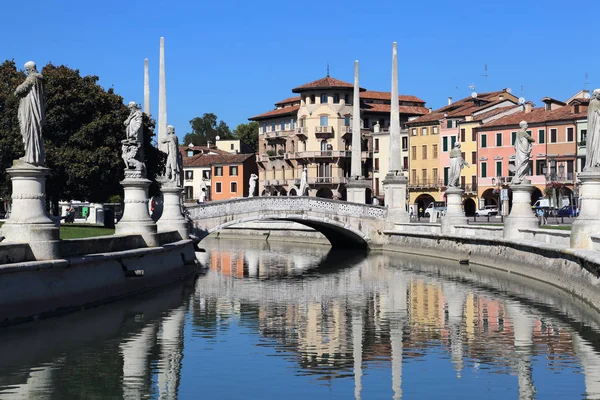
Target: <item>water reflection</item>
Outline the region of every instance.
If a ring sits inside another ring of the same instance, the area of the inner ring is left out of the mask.
[[[203,395],[209,398],[300,398],[315,397],[346,398],[434,398],[452,395],[464,398],[600,398],[600,340],[598,318],[583,305],[556,290],[521,282],[520,278],[498,277],[493,271],[436,260],[395,255],[328,251],[318,246],[274,245],[257,241],[222,241],[206,242],[208,252],[201,255],[211,270],[195,282],[186,282],[135,300],[124,301],[63,317],[4,329],[0,334],[0,399],[125,398],[188,399]]]

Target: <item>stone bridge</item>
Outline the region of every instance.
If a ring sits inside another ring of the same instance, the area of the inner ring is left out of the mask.
[[[201,239],[213,232],[235,224],[254,221],[268,220],[289,221],[296,222],[312,228],[321,233],[328,239],[333,247],[342,248],[367,248],[378,242],[383,230],[387,211],[384,207],[311,197],[254,197],[212,202],[188,207],[188,212],[193,224],[192,233]]]

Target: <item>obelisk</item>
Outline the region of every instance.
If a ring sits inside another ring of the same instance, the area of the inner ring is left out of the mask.
[[[143,112],[148,116],[150,116],[150,92],[149,73],[148,58],[145,58],[144,61],[144,107]]]
[[[159,107],[158,122],[158,146],[160,150],[166,153],[167,151],[166,144],[162,142],[167,138],[167,114],[166,91],[165,66],[164,43],[164,37],[160,37],[160,42],[159,86],[159,102],[158,109]]]
[[[351,167],[351,177],[346,187],[347,195],[347,201],[352,202],[365,204],[366,200],[366,192],[367,184],[362,175],[362,167],[361,156],[362,152],[361,145],[360,108],[359,66],[358,59],[354,64],[354,83],[353,100],[352,123],[352,136]]]
[[[393,230],[395,223],[409,223],[409,217],[406,207],[407,180],[402,173],[401,158],[401,146],[399,112],[398,84],[397,49],[397,43],[393,41],[392,52],[392,76],[390,124],[389,170],[383,182],[385,198],[385,204],[388,209],[386,220],[386,227]]]

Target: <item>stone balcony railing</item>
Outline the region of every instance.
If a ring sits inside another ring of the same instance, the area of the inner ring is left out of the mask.
[[[409,180],[408,186],[412,188],[440,188],[445,186],[444,183],[443,179],[418,179],[414,180]]]
[[[306,138],[308,133],[308,128],[306,127],[296,127],[295,132],[296,136],[302,137]]]
[[[315,137],[318,138],[329,138],[333,137],[334,133],[334,130],[332,126],[318,126],[314,128],[315,130]]]

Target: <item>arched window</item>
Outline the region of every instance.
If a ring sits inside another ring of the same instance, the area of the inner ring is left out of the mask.
[[[327,151],[328,147],[326,146],[328,145],[327,140],[322,140],[321,143],[321,151]]]
[[[275,180],[276,178],[276,173],[275,166],[273,166],[272,169],[272,179]]]
[[[334,104],[338,104],[340,101],[340,99],[339,94],[335,93],[333,96],[333,102]]]
[[[284,166],[281,167],[282,171],[282,179],[284,180],[286,179],[285,168]]]
[[[315,95],[313,94],[314,95],[310,95],[310,104],[315,104]]]
[[[295,152],[295,144],[293,140],[291,142],[291,151],[292,153]]]
[[[324,93],[322,94],[321,95],[321,104],[327,104],[328,102],[328,95]]]

